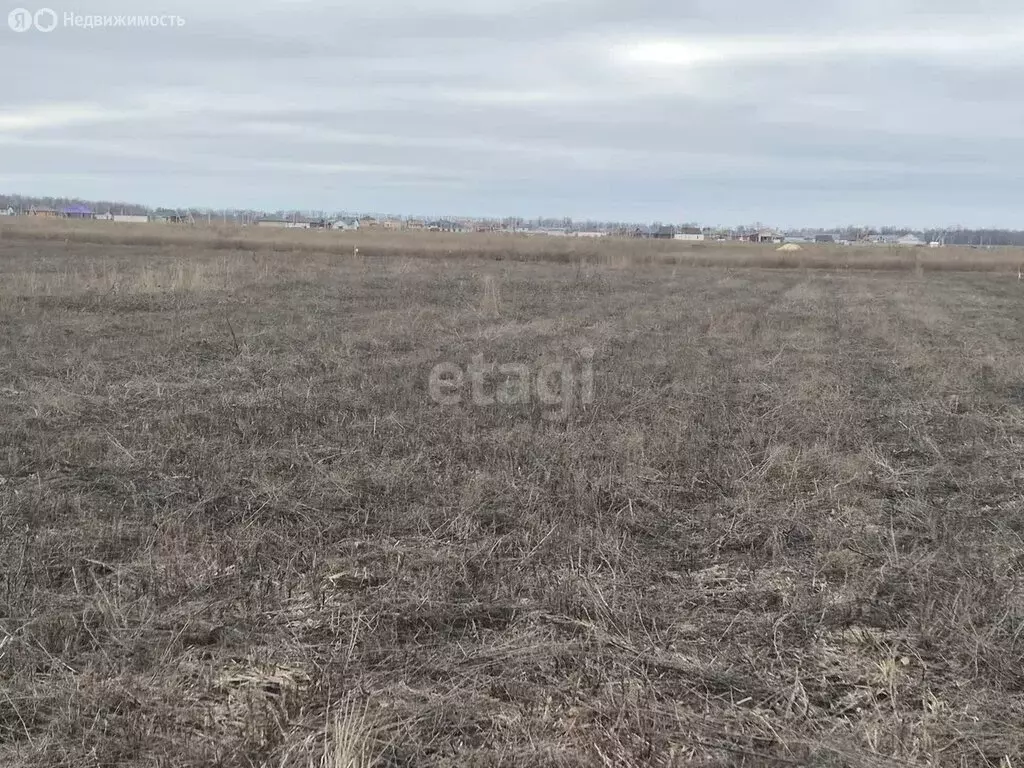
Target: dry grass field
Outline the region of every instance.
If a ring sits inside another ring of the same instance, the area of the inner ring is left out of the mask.
[[[291,245],[260,234],[33,225],[0,229],[0,765],[18,768],[153,767],[367,768],[371,766],[1021,766],[1024,760],[1024,286],[1016,280],[1020,253],[804,253],[624,243],[555,244],[485,238],[410,240],[303,233]],[[514,363],[535,374],[554,361],[578,368],[583,350],[592,349],[593,398],[573,390],[563,409],[532,395],[513,405],[476,403],[468,375],[460,404],[443,404],[431,395],[431,372],[439,363],[469,369],[476,355],[493,364],[480,379],[494,393]]]
[[[373,258],[419,256],[456,260],[469,258],[577,264],[583,262],[606,266],[633,267],[647,265],[785,268],[864,269],[892,271],[917,270],[1017,273],[1024,265],[1024,252],[1020,249],[980,250],[956,246],[939,250],[884,247],[851,247],[812,245],[797,253],[777,252],[775,245],[692,243],[663,240],[604,239],[512,236],[501,234],[452,234],[374,230],[351,232],[270,229],[229,225],[191,226],[156,224],[118,224],[95,221],[58,220],[17,217],[0,221],[0,236],[23,241],[84,244],[240,251],[268,255],[301,254],[348,256],[357,246],[363,256]]]

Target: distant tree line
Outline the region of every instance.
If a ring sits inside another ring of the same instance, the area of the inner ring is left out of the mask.
[[[957,226],[944,229],[915,229],[911,227],[886,226],[877,228],[848,225],[829,229],[811,228],[799,230],[802,235],[831,234],[842,240],[856,241],[872,235],[900,235],[913,233],[930,242],[942,242],[948,245],[977,246],[981,247],[1024,246],[1024,231],[999,229],[969,229]],[[82,205],[97,213],[144,215],[166,210],[124,201],[89,200],[73,197],[40,197],[15,194],[0,194],[0,209],[12,208],[17,212],[25,212],[34,207],[46,207],[58,209],[76,205]],[[540,227],[616,231],[636,228],[638,223],[632,222],[590,220],[576,221],[569,217],[540,217],[530,220],[518,216],[494,220],[507,228]],[[180,213],[190,213],[197,220],[207,219],[239,223],[248,223],[268,214],[257,210],[214,210],[203,208],[176,209]],[[294,216],[324,217],[325,212],[282,211],[270,214],[278,218],[290,218]],[[758,222],[751,226],[734,227],[734,231],[757,231],[767,227]],[[639,224],[640,228],[655,229],[662,227],[662,221],[648,224]],[[691,222],[682,226],[700,226]],[[720,231],[721,227],[704,229]]]
[[[109,212],[140,215],[149,213],[149,208],[136,204],[119,201],[94,201],[71,197],[35,197],[12,194],[10,195],[0,195],[0,208],[6,209],[10,207],[17,211],[27,211],[34,207],[45,207],[57,209],[78,205],[86,206],[92,211],[102,213]]]
[[[928,233],[930,240],[944,242],[948,245],[960,245],[990,247],[1009,246],[1024,246],[1024,231],[988,229],[977,230],[969,229],[955,229],[951,230],[933,230]]]
[[[203,208],[181,208],[173,209],[158,207],[152,207],[124,201],[90,200],[74,197],[29,196],[16,194],[0,194],[0,209],[12,208],[17,212],[27,212],[34,208],[45,207],[59,210],[73,206],[85,206],[95,213],[103,214],[107,213],[133,215],[149,215],[168,210],[183,214],[190,214],[197,220],[203,219],[218,220],[240,223],[248,223],[264,215],[264,212],[248,210],[214,210]],[[291,216],[292,212],[286,213],[280,212],[281,217]]]
[[[831,228],[809,228],[800,230],[800,234],[811,236],[819,234],[830,234],[841,240],[857,241],[873,235],[890,235],[899,236],[913,233],[928,242],[939,242],[951,245],[986,247],[1017,246],[1024,246],[1024,231],[1003,229],[972,229],[960,227],[917,229],[913,227],[886,226],[877,228],[858,226],[842,226]]]

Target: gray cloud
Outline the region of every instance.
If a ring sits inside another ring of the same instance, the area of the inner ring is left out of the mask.
[[[1018,179],[1024,169],[1024,104],[1014,97],[1024,77],[1024,13],[1012,2],[795,0],[784,8],[751,0],[637,0],[480,0],[471,6],[455,0],[379,0],[365,7],[317,0],[236,4],[181,0],[147,6],[92,0],[89,4],[55,8],[59,15],[173,14],[186,20],[182,28],[57,29],[50,33],[1,31],[0,62],[7,73],[0,114],[0,185],[11,191],[131,199],[154,204],[317,208],[425,213],[512,214],[730,222],[968,224],[1024,226]]]

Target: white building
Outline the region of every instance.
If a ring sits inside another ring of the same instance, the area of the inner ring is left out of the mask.
[[[336,230],[348,231],[360,229],[360,223],[358,219],[354,218],[342,218],[336,220],[331,223],[330,228]]]
[[[270,218],[256,220],[256,226],[263,228],[281,228],[310,229],[310,222],[298,220],[294,221],[286,219]]]
[[[11,205],[6,208],[0,208],[0,216],[15,216],[15,210]]]
[[[691,241],[705,241],[705,234],[700,228],[694,227],[681,227],[674,236],[674,240]]]
[[[580,238],[598,238],[605,237],[607,233],[595,231],[578,231],[574,233],[575,237]]]
[[[148,223],[149,220],[149,216],[144,214],[113,214],[110,220],[121,223]]]
[[[906,234],[896,240],[896,244],[900,246],[917,247],[925,246],[926,245],[925,241],[913,234]]]

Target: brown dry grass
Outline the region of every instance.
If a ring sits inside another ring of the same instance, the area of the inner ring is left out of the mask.
[[[1016,766],[1024,759],[1024,604],[1020,446],[1024,440],[1023,290],[1014,273],[709,268],[644,258],[575,261],[492,254],[371,253],[357,260],[314,249],[289,254],[218,248],[215,243],[110,245],[15,235],[4,229],[0,257],[0,764],[14,768],[70,766],[592,766]],[[595,401],[551,422],[538,406],[440,406],[426,395],[429,370],[440,361],[526,362],[573,355],[585,345],[595,348]]]
[[[76,244],[193,248],[263,254],[318,254],[351,256],[356,247],[364,258],[415,257],[456,259],[471,258],[598,265],[625,268],[647,265],[849,269],[899,271],[979,271],[1015,274],[1024,266],[1024,249],[1010,248],[986,251],[957,246],[938,250],[891,247],[846,247],[831,245],[809,245],[799,252],[777,252],[777,246],[736,243],[695,243],[624,238],[581,239],[499,234],[460,234],[375,230],[340,232],[317,230],[284,230],[216,224],[209,225],[125,224],[106,222],[13,217],[0,220],[0,238]]]

